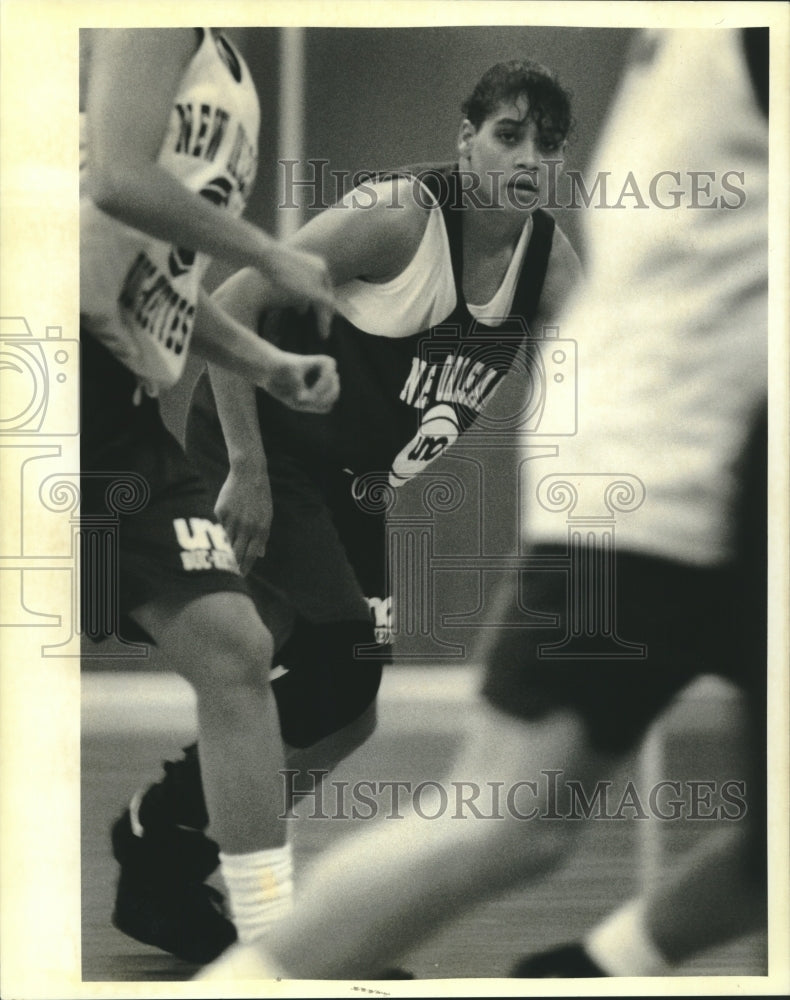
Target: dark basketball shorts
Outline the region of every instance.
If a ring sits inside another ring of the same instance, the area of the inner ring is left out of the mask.
[[[697,567],[648,555],[621,551],[616,554],[611,601],[604,621],[592,605],[580,603],[567,568],[524,570],[518,594],[502,591],[501,601],[553,617],[540,627],[494,630],[484,638],[478,658],[486,665],[483,694],[490,703],[507,714],[527,721],[542,719],[555,710],[573,710],[584,720],[591,746],[604,753],[621,754],[636,746],[650,724],[688,683],[701,674],[718,674],[740,686],[749,718],[750,751],[747,763],[752,844],[749,863],[760,878],[764,877],[766,837],[767,567],[767,425],[764,412],[758,419],[737,473],[742,492],[735,513],[735,547],[732,561],[719,567]],[[540,546],[532,553],[546,562],[563,560],[563,547]]]
[[[81,480],[82,610],[84,634],[97,641],[113,635],[148,639],[128,616],[137,608],[154,600],[187,600],[217,592],[249,592],[239,572],[225,533],[213,512],[213,502],[200,476],[163,423],[157,401],[146,396],[134,405],[135,377],[87,332],[81,331]]]
[[[518,601],[522,607],[554,617],[546,626],[493,633],[481,655],[487,666],[484,694],[492,703],[517,716],[534,719],[553,707],[571,707],[582,713],[594,747],[619,753],[633,745],[660,711],[698,674],[719,674],[741,686],[746,696],[755,732],[764,752],[767,660],[767,410],[760,405],[749,423],[750,433],[742,454],[733,463],[739,492],[733,513],[734,543],[732,559],[723,565],[700,567],[651,555],[619,550],[614,555],[611,594],[604,622],[600,603],[584,617],[578,595],[584,588],[574,587],[568,568],[524,571],[518,595],[503,594],[502,601]],[[534,555],[547,562],[563,559],[563,545],[535,547]],[[577,625],[569,624],[569,608]]]
[[[549,617],[546,625],[496,631],[479,655],[488,667],[483,692],[491,703],[512,715],[533,720],[556,708],[573,708],[584,718],[593,747],[606,752],[623,753],[637,742],[651,722],[695,676],[706,673],[722,674],[739,682],[755,682],[754,651],[746,649],[736,622],[736,583],[731,570],[703,569],[679,565],[646,555],[617,554],[613,602],[602,622],[593,608],[582,629],[574,627],[569,609],[574,607],[573,588],[568,569],[525,571],[521,576],[520,594],[502,598]],[[547,559],[562,554],[547,547],[536,547],[534,556]]]
[[[273,685],[285,741],[295,747],[309,746],[355,719],[374,701],[380,684],[382,667],[392,656],[387,640],[388,610],[385,593],[383,521],[357,509],[351,496],[351,478],[338,469],[318,476],[280,448],[267,450],[267,463],[273,502],[273,516],[264,556],[255,563],[246,578],[260,616],[274,637],[276,653]],[[217,496],[229,470],[227,454],[208,379],[203,374],[195,387],[186,425],[186,452],[207,483],[210,495]]]

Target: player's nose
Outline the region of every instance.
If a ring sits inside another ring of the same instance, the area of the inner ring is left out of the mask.
[[[514,166],[518,169],[528,170],[537,168],[540,163],[540,151],[536,138],[528,134],[516,148],[514,154]]]

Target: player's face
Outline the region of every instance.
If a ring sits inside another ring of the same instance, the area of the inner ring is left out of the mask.
[[[475,203],[519,211],[533,210],[548,201],[550,179],[558,175],[564,156],[564,143],[551,148],[543,143],[535,122],[528,116],[529,106],[524,96],[511,103],[502,103],[477,129],[467,120],[462,125],[459,140],[460,168],[474,177],[465,182],[465,189],[471,191],[473,183],[477,185]]]

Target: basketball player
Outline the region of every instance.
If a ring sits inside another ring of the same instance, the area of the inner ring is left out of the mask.
[[[291,768],[330,768],[372,732],[382,664],[388,657],[384,515],[371,516],[368,489],[396,489],[425,471],[486,405],[525,340],[557,316],[581,272],[576,254],[550,215],[538,206],[547,199],[550,162],[561,160],[570,124],[570,100],[549,71],[525,60],[495,65],[482,77],[463,109],[458,164],[400,173],[366,183],[306,225],[291,245],[326,258],[339,305],[326,347],[336,359],[343,390],[335,408],[327,416],[297,415],[225,373],[212,372],[213,394],[205,376],[198,384],[187,425],[187,449],[218,493],[217,507],[263,617],[274,637],[277,669],[273,684]],[[190,749],[184,761],[167,765],[165,779],[136,801],[113,829],[113,846],[122,871],[114,918],[116,925],[133,936],[186,957],[215,957],[233,932],[206,888],[203,907],[195,905],[201,883],[216,862],[216,848],[200,833],[211,814],[201,799],[196,752]],[[260,323],[264,334],[285,349],[312,352],[318,343],[314,326],[274,307],[285,301],[258,272],[248,269],[230,278],[216,297],[244,325]],[[370,605],[385,613],[376,622]]]
[[[580,362],[580,433],[563,444],[557,457],[535,461],[526,522],[538,570],[526,571],[522,585],[531,609],[559,617],[559,626],[499,631],[483,647],[487,727],[463,753],[451,778],[530,792],[495,822],[471,812],[462,819],[422,802],[431,823],[412,816],[391,829],[374,829],[328,853],[302,887],[297,905],[258,948],[236,946],[204,973],[205,978],[297,977],[321,979],[367,975],[472,904],[548,873],[565,859],[580,823],[563,821],[570,779],[589,793],[677,692],[697,673],[724,673],[742,682],[755,706],[755,778],[747,788],[748,807],[758,821],[749,831],[738,826],[732,843],[711,848],[706,861],[647,898],[624,944],[645,945],[645,926],[668,959],[764,921],[765,603],[765,424],[767,323],[767,122],[750,72],[752,51],[740,31],[692,31],[643,34],[599,147],[598,170],[632,169],[635,177],[655,178],[664,170],[680,195],[678,210],[597,211],[591,220],[589,279],[564,316],[563,333],[588,345]],[[566,501],[583,504],[594,487],[617,514],[617,550],[568,528]],[[746,199],[728,204],[700,198],[699,170],[742,172]],[[504,606],[516,605],[520,596],[513,585],[501,595]],[[613,957],[612,935],[603,950]],[[718,113],[725,94],[728,114]]]
[[[120,577],[107,578],[114,568],[87,546],[83,554],[82,608],[86,634],[97,640],[111,634],[106,592],[119,603],[126,630],[133,626],[196,690],[204,791],[214,820],[212,831],[224,850],[223,875],[244,928],[257,928],[282,909],[290,890],[289,848],[285,841],[276,768],[261,770],[261,759],[281,760],[279,727],[267,681],[273,641],[256,610],[201,479],[161,421],[156,394],[178,380],[190,348],[244,375],[291,406],[319,413],[330,408],[338,392],[336,368],[330,357],[293,357],[266,344],[227,315],[200,290],[210,256],[259,269],[300,299],[332,307],[326,268],[320,258],[284,246],[239,218],[254,178],[259,124],[258,98],[245,63],[225,36],[213,29],[100,31],[91,45],[85,123],[85,158],[81,175],[81,340],[82,360],[81,515],[85,526],[108,516],[118,525]]]

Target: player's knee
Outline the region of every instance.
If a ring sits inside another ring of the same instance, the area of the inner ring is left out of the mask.
[[[312,770],[331,770],[363,745],[374,732],[377,724],[377,713],[374,701],[350,723],[334,730],[324,737],[299,746],[290,742],[284,733],[284,737],[287,747],[286,757],[289,768],[306,773]]]
[[[215,595],[229,598],[204,603],[190,612],[196,618],[194,638],[181,652],[176,667],[199,691],[208,690],[218,697],[226,698],[237,692],[251,689],[262,690],[268,688],[268,677],[273,655],[273,643],[271,635],[255,612],[251,601],[239,594]]]
[[[332,671],[325,670],[323,663],[317,664],[317,669],[291,671],[273,681],[284,739],[289,746],[297,750],[306,750],[330,739],[345,747],[340,759],[367,740],[376,727],[376,699],[381,680],[382,669],[379,663],[355,663],[348,660],[334,663]]]
[[[475,824],[477,835],[486,843],[489,856],[505,859],[516,877],[520,871],[531,872],[537,867],[546,873],[559,865],[574,846],[582,824],[569,819],[568,792],[570,779],[586,779],[597,772],[598,758],[590,751],[584,735],[584,722],[573,713],[559,711],[531,721],[510,717],[498,710],[492,710],[483,717],[454,771],[459,775],[477,775],[479,780],[466,783],[479,798],[478,809],[489,821]]]

